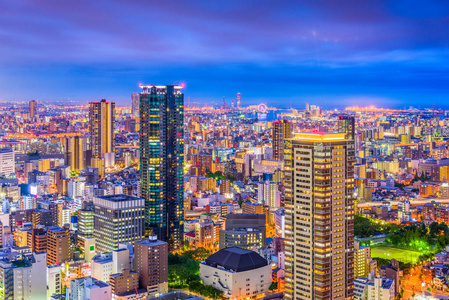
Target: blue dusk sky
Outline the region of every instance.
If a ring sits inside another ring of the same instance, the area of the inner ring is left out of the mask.
[[[186,83],[185,95],[191,102],[221,104],[223,95],[229,101],[241,91],[243,105],[265,103],[271,106],[303,108],[305,101],[329,108],[350,105],[376,105],[386,107],[429,107],[433,104],[439,107],[449,106],[449,1],[438,0],[350,1],[329,0],[293,1],[257,1],[245,0],[231,1],[107,0],[81,0],[71,1],[49,0],[0,0],[0,100],[72,100],[82,103],[103,98],[115,101],[120,105],[130,103],[130,93],[139,91],[138,83],[159,84]]]

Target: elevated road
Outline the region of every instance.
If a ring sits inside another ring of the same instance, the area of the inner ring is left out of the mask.
[[[425,198],[427,199],[422,199],[410,200],[410,204],[415,205],[423,205],[427,203],[431,203],[433,201],[441,203],[449,203],[449,199],[447,198]],[[365,207],[380,206],[382,205],[382,201],[372,201],[370,202],[365,202],[361,203],[359,202],[357,206],[360,208],[361,207]],[[399,201],[389,201],[389,202],[392,206],[396,206],[397,205]]]

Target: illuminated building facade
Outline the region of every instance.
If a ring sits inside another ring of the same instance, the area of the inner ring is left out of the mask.
[[[92,150],[92,157],[99,158],[103,158],[104,154],[114,152],[115,148],[115,136],[114,132],[115,114],[115,103],[103,99],[99,102],[93,102],[89,103],[89,143]]]
[[[338,132],[340,133],[344,133],[347,139],[355,140],[355,118],[352,116],[340,116],[338,120]]]
[[[110,195],[94,197],[93,201],[94,207],[94,236],[96,240],[96,246],[99,252],[107,252],[117,250],[120,243],[131,243],[143,239],[144,227],[144,200],[137,197],[121,194]]]
[[[30,119],[34,119],[36,117],[37,113],[37,102],[36,100],[32,100],[30,101],[29,102],[29,115]]]
[[[353,298],[354,260],[354,206],[353,202],[354,170],[353,163],[355,162],[354,141],[346,139],[345,134],[334,134],[296,134],[294,138],[286,140],[285,159],[285,183],[286,187],[285,212],[286,263],[285,284],[285,299],[310,299],[325,300],[336,299],[340,300]]]
[[[241,107],[241,93],[237,93],[236,96],[236,105],[239,110]]]
[[[158,239],[167,242],[171,250],[178,250],[183,240],[183,201],[184,187],[183,178],[184,146],[184,130],[183,126],[184,106],[184,96],[181,92],[181,86],[171,85],[165,86],[145,85],[140,96],[140,188],[140,197],[145,198],[146,235],[152,234],[157,235]]]
[[[283,160],[284,158],[284,143],[285,139],[287,139],[291,137],[292,131],[292,125],[289,121],[285,120],[277,120],[273,122],[272,127],[273,154],[273,159],[276,160]]]
[[[47,228],[47,265],[59,265],[66,261],[71,260],[70,239],[70,235],[69,226],[68,224],[63,227],[55,226],[51,226]]]
[[[66,155],[66,161],[69,165],[71,171],[79,172],[87,167],[87,157],[86,153],[87,147],[87,139],[80,137],[74,137],[72,138],[66,139],[66,149],[65,147]],[[90,158],[89,161],[90,163]]]
[[[131,98],[131,114],[133,118],[139,118],[140,110],[140,104],[139,106],[140,101],[139,94],[137,93],[132,93]]]

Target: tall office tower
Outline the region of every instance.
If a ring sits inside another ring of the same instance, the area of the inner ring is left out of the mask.
[[[239,108],[240,110],[241,106],[241,93],[237,93],[236,96],[236,102],[237,108]]]
[[[93,201],[94,205],[94,236],[96,239],[96,245],[99,252],[107,252],[117,250],[120,243],[132,243],[142,239],[144,234],[144,209],[145,205],[144,200],[133,196],[120,194],[116,195],[110,195],[94,197]]]
[[[140,101],[139,94],[137,93],[132,93],[131,98],[131,116],[134,118],[139,118],[140,114],[140,104],[139,106]]]
[[[354,201],[353,197],[355,156],[354,151],[354,141],[345,138],[345,134],[319,134],[304,133],[296,134],[294,138],[286,140],[285,151],[285,237],[286,241],[285,250],[286,255],[285,292],[285,299],[308,299],[325,300],[336,299],[340,300],[353,299],[354,257]]]
[[[344,133],[347,139],[354,140],[355,140],[355,118],[352,116],[340,116],[338,120],[338,132],[340,133]]]
[[[156,236],[151,236],[148,238],[134,243],[134,270],[139,273],[139,284],[141,288],[145,288],[149,291],[149,296],[153,296],[156,294],[165,294],[168,290],[168,243],[158,240]]]
[[[9,177],[10,175],[15,173],[15,156],[14,149],[12,148],[1,148],[0,151],[0,174]]]
[[[70,167],[70,171],[75,171],[79,173],[80,172],[87,167],[86,153],[87,147],[87,142],[86,138],[80,137],[74,137],[72,138],[66,139],[65,156],[65,161]]]
[[[145,85],[140,96],[140,188],[140,197],[145,199],[145,209],[146,235],[152,234],[157,235],[159,239],[168,243],[171,250],[179,249],[183,240],[183,224],[184,220],[183,209],[184,185],[183,181],[184,141],[183,106],[184,96],[181,92],[181,86],[173,85],[163,86]]]
[[[285,139],[291,138],[292,134],[293,126],[289,121],[285,120],[275,120],[272,125],[272,136],[273,160],[284,160],[284,143]]]
[[[30,101],[29,102],[29,118],[32,119],[37,115],[37,102],[36,100],[32,100]]]
[[[59,265],[66,261],[71,260],[70,242],[70,238],[69,225],[65,225],[64,227],[55,226],[51,226],[47,228],[47,265]]]
[[[310,104],[308,103],[306,103],[306,111],[310,111]]]
[[[92,149],[92,157],[98,158],[102,158],[105,153],[110,153],[115,151],[115,136],[114,132],[115,114],[115,103],[104,100],[103,98],[100,102],[89,102],[89,139],[90,149]]]

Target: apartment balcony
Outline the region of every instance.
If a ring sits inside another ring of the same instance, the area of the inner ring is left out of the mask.
[[[320,221],[315,220],[315,225],[322,225],[329,226],[331,225],[331,221],[330,223],[331,219],[329,218],[325,219],[320,219]]]
[[[314,300],[331,300],[331,297],[330,292],[327,291],[325,292],[315,290],[315,295]]]

